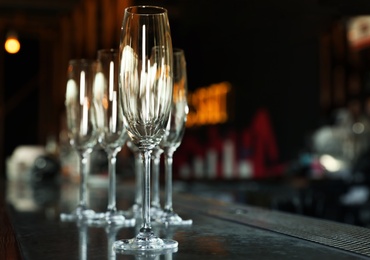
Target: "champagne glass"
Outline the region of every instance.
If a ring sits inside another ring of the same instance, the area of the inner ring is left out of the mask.
[[[152,154],[152,192],[151,209],[152,219],[154,220],[160,215],[161,215],[163,211],[160,204],[160,157],[163,152],[163,150],[158,146],[157,146],[153,149]]]
[[[107,154],[108,160],[108,175],[109,179],[108,196],[108,203],[106,212],[91,220],[95,222],[120,225],[135,225],[135,219],[126,218],[123,212],[117,210],[116,203],[116,169],[117,153],[120,152],[128,137],[126,130],[123,123],[123,117],[121,109],[119,105],[118,98],[119,93],[118,88],[118,74],[119,54],[118,49],[100,49],[98,53],[99,71],[94,89],[94,93],[95,97],[98,102],[98,108],[96,113],[98,126],[100,134],[98,139],[100,144],[104,149]]]
[[[157,221],[167,225],[187,225],[192,224],[192,220],[184,220],[173,210],[172,193],[172,174],[173,154],[180,145],[185,131],[185,125],[188,111],[187,98],[187,81],[186,62],[184,50],[179,48],[173,48],[173,81],[174,85],[173,94],[173,99],[170,118],[166,129],[166,133],[160,143],[160,148],[164,151],[165,169],[165,205],[162,213]]]
[[[119,78],[121,97],[121,103],[123,107],[124,123],[131,141],[139,148],[143,162],[143,181],[142,196],[143,200],[142,207],[142,224],[139,232],[134,238],[118,240],[114,244],[114,248],[117,252],[122,251],[161,251],[171,248],[177,248],[178,242],[171,239],[162,239],[154,234],[151,224],[150,205],[150,191],[151,153],[163,137],[169,117],[171,107],[173,86],[172,81],[173,74],[172,69],[172,43],[167,11],[164,7],[153,6],[132,6],[125,9],[121,30],[120,47],[120,73]]]
[[[136,218],[141,218],[141,214],[142,206],[141,208],[142,198],[142,191],[141,193],[142,185],[142,160],[140,150],[129,140],[127,143],[127,145],[134,155],[135,165],[135,199],[130,211]],[[151,213],[151,217],[154,221],[158,215],[163,211],[160,206],[159,177],[159,171],[160,155],[163,151],[157,147],[152,151],[152,181],[152,188]]]
[[[69,61],[67,73],[67,81],[65,102],[68,133],[69,140],[72,146],[77,152],[79,156],[80,162],[79,203],[76,209],[71,213],[62,213],[60,216],[62,221],[71,221],[91,218],[95,216],[95,212],[87,207],[87,179],[89,168],[89,157],[95,145],[97,144],[98,134],[95,111],[96,103],[93,94],[93,87],[98,68],[98,64],[95,60],[79,59]]]
[[[140,216],[142,208],[142,160],[140,151],[137,146],[133,144],[129,139],[127,143],[128,148],[131,150],[134,155],[135,173],[135,196],[134,203],[131,208],[132,215],[136,218],[140,218],[142,216]]]

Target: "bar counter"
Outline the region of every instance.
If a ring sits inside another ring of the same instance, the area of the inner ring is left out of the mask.
[[[1,242],[3,251],[0,255],[0,259],[25,259],[30,260],[51,259],[55,260],[76,259],[181,259],[187,260],[208,259],[310,259],[370,259],[370,230],[366,228],[276,211],[253,206],[227,202],[202,196],[176,192],[173,198],[174,210],[185,219],[193,219],[193,224],[189,226],[166,227],[153,224],[153,229],[160,237],[175,239],[179,244],[177,251],[159,255],[150,253],[134,255],[113,252],[112,244],[116,239],[131,238],[138,232],[139,224],[133,227],[117,227],[111,226],[103,227],[89,226],[82,223],[62,222],[59,218],[59,213],[71,211],[77,206],[78,184],[64,183],[52,185],[31,185],[23,183],[8,183],[4,186],[5,192],[1,214],[2,225],[11,225],[1,227]],[[134,181],[124,180],[117,185],[117,209],[128,210],[134,201]],[[89,183],[89,206],[96,211],[105,211],[107,202],[107,190],[105,185]]]

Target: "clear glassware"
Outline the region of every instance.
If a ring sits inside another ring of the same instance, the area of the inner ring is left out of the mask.
[[[177,48],[173,48],[173,82],[174,86],[173,93],[173,100],[170,118],[166,129],[166,133],[159,146],[164,151],[165,169],[165,203],[163,212],[157,220],[157,221],[167,225],[188,225],[192,224],[192,219],[184,220],[173,210],[172,191],[172,176],[173,154],[180,145],[184,134],[188,110],[187,97],[187,76],[185,55],[183,49]]]
[[[160,157],[163,152],[163,150],[158,146],[153,149],[152,154],[152,192],[151,209],[151,214],[152,220],[155,220],[162,214],[163,210],[160,203]]]
[[[142,206],[142,174],[143,176],[142,160],[140,151],[136,145],[134,144],[129,140],[128,139],[127,144],[128,148],[131,150],[134,155],[135,171],[135,196],[134,203],[129,211],[131,212],[131,215],[138,219],[139,218],[141,218]]]
[[[143,169],[144,169],[142,194],[143,198],[142,213],[142,224],[139,232],[134,238],[118,240],[114,244],[115,252],[126,251],[162,251],[178,247],[178,242],[171,239],[163,239],[154,234],[151,224],[150,203],[150,191],[151,155],[152,151],[159,143],[165,132],[171,109],[173,85],[172,80],[173,75],[172,68],[172,42],[167,10],[157,6],[132,6],[125,9],[121,30],[120,49],[120,72],[119,79],[125,126],[131,141],[139,148],[143,161]]]
[[[86,222],[82,221],[83,220],[78,220],[76,223],[78,228],[79,234],[79,260],[87,260],[88,258],[88,234],[89,236],[88,232],[89,228]]]
[[[109,180],[108,193],[108,203],[106,212],[98,215],[90,221],[102,224],[110,224],[132,226],[135,224],[135,218],[126,218],[124,211],[118,211],[116,205],[116,169],[117,155],[121,150],[128,138],[127,132],[124,126],[123,121],[122,108],[119,104],[118,77],[119,54],[118,49],[102,49],[97,52],[99,67],[99,73],[97,74],[96,81],[94,88],[94,94],[98,104],[96,112],[97,118],[97,123],[99,131],[99,143],[106,152],[108,159],[108,176]]]
[[[142,160],[140,151],[129,139],[127,143],[128,148],[132,151],[134,155],[135,165],[135,196],[134,203],[129,211],[131,215],[138,219],[141,219],[142,201],[142,177],[143,173],[142,164]],[[157,147],[152,151],[152,192],[151,209],[150,207],[151,215],[151,219],[154,220],[162,213],[162,209],[160,205],[160,185],[159,180],[160,156],[163,151]]]
[[[67,75],[67,81],[65,101],[66,116],[68,132],[68,136],[71,146],[78,152],[80,163],[79,200],[77,208],[72,213],[61,213],[60,217],[62,221],[72,221],[91,218],[95,216],[95,212],[88,208],[87,187],[87,179],[89,172],[89,158],[98,140],[98,132],[96,122],[96,103],[93,94],[93,88],[98,68],[98,64],[95,60],[79,59],[69,60]]]

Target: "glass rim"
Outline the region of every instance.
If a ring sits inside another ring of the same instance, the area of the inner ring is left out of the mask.
[[[153,15],[160,15],[167,14],[167,9],[163,7],[154,5],[136,5],[134,6],[130,6],[125,8],[125,12],[126,12],[132,15],[146,16]],[[149,10],[144,12],[143,10]]]

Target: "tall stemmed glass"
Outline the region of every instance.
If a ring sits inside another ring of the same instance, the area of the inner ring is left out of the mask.
[[[96,112],[95,114],[96,103],[93,94],[93,88],[98,68],[98,64],[95,60],[79,59],[69,61],[67,73],[67,81],[65,103],[68,135],[71,145],[77,152],[79,156],[80,162],[79,202],[77,208],[71,213],[62,213],[60,216],[62,221],[71,221],[91,218],[95,216],[95,212],[87,207],[87,180],[89,168],[89,158],[92,151],[97,142],[98,134],[96,123]]]
[[[173,154],[180,145],[185,131],[185,125],[188,111],[187,96],[187,82],[186,61],[183,49],[177,48],[173,48],[173,82],[174,86],[173,93],[173,99],[170,118],[166,129],[166,133],[161,141],[159,147],[164,150],[165,168],[165,203],[163,211],[158,221],[167,225],[187,225],[192,224],[192,220],[184,220],[173,210],[172,191],[172,176]]]
[[[131,150],[134,155],[135,173],[135,196],[134,203],[131,208],[130,210],[132,214],[135,218],[139,218],[141,217],[142,205],[142,177],[143,173],[142,164],[142,160],[140,151],[136,145],[131,142],[131,140],[128,140],[127,143],[128,148]]]
[[[163,152],[163,150],[158,146],[157,146],[153,149],[152,154],[152,196],[151,205],[152,219],[155,220],[159,216],[162,214],[163,210],[160,203],[160,157]]]
[[[146,251],[151,250],[160,251],[177,248],[178,242],[170,239],[162,239],[155,235],[151,226],[150,203],[150,177],[151,153],[163,137],[171,109],[173,84],[172,83],[172,43],[167,10],[161,7],[153,6],[133,6],[125,9],[121,30],[120,49],[120,74],[119,79],[125,126],[131,141],[139,148],[143,160],[144,172],[143,184],[142,223],[139,233],[134,238],[116,241],[113,248],[117,251]]]
[[[121,109],[119,105],[118,76],[119,54],[118,49],[102,49],[98,51],[98,60],[100,68],[94,89],[94,93],[98,104],[96,115],[100,134],[98,139],[100,144],[104,149],[107,154],[108,160],[108,175],[109,179],[108,196],[108,203],[106,212],[100,216],[93,219],[92,221],[102,224],[131,225],[135,225],[135,219],[126,218],[123,212],[117,210],[116,203],[116,169],[117,153],[120,152],[128,137],[126,130],[123,123],[123,117]]]

